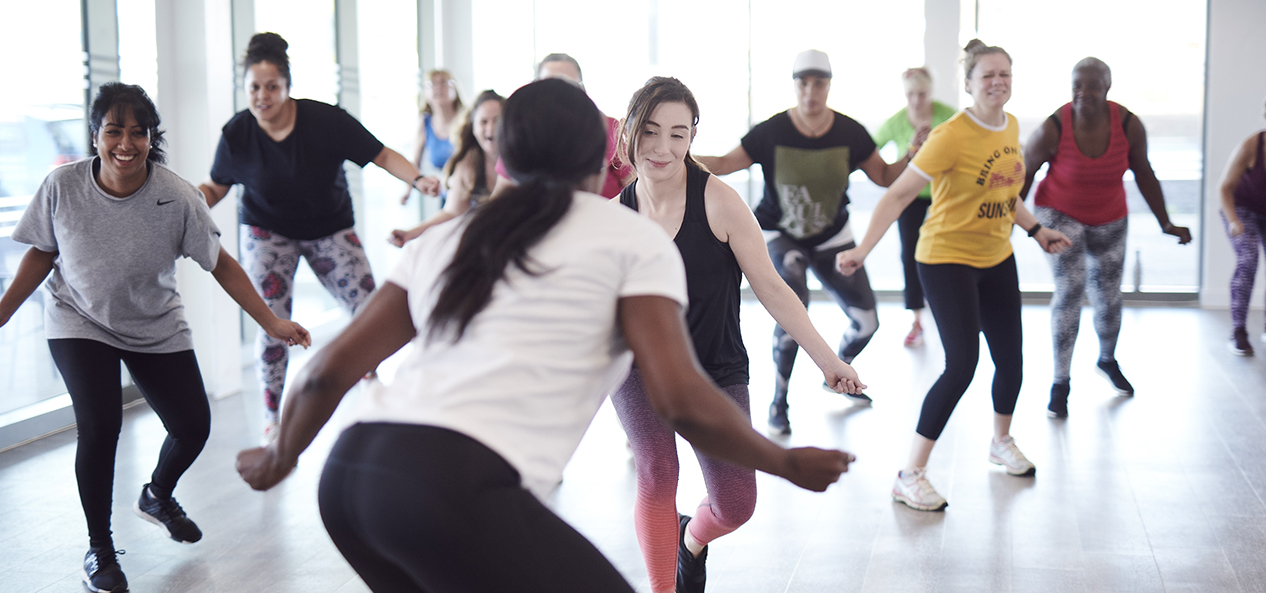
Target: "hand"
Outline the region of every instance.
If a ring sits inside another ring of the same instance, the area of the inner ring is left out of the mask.
[[[414,229],[407,230],[395,229],[391,233],[387,240],[391,245],[401,248],[408,242],[414,239],[422,233]]]
[[[846,472],[850,463],[856,460],[855,456],[842,451],[806,447],[786,450],[783,466],[778,474],[799,487],[817,492],[825,491],[829,485],[837,481],[842,473]]]
[[[266,333],[273,338],[284,341],[290,346],[298,345],[304,347],[305,349],[311,345],[311,337],[308,331],[300,325],[292,321],[276,318],[271,327],[265,328]]]
[[[858,394],[868,386],[861,382],[854,368],[848,364],[835,358],[833,363],[823,370],[825,381],[836,393],[843,393]]]
[[[401,197],[399,201],[401,205],[407,204],[412,194],[412,187],[409,188]]]
[[[1163,229],[1164,234],[1172,235],[1178,238],[1180,245],[1189,243],[1192,239],[1189,229],[1186,227],[1181,227],[1170,224]],[[1241,226],[1241,233],[1242,231],[1242,224]]]
[[[1231,237],[1237,237],[1244,233],[1244,227],[1241,221],[1236,220],[1236,221],[1228,223],[1228,235]]]
[[[1043,250],[1048,253],[1055,254],[1059,253],[1071,246],[1072,244],[1071,240],[1061,232],[1047,227],[1044,227],[1038,230],[1034,237],[1039,243]]]
[[[275,446],[270,446],[243,450],[237,455],[236,464],[236,469],[239,474],[253,489],[262,491],[269,489],[282,481],[295,467],[295,463],[285,463],[280,459]]]
[[[910,143],[907,154],[910,158],[913,158],[921,147],[926,141],[930,133],[931,128],[930,125],[925,124],[919,126],[914,135]]]
[[[2,327],[7,324],[11,317],[11,315],[2,315],[4,316],[0,316],[0,327]]]
[[[837,254],[836,259],[836,268],[843,276],[850,276],[863,266],[865,255],[857,247]]]
[[[440,182],[438,178],[433,176],[426,176],[416,181],[413,186],[418,188],[423,194],[433,196],[438,196],[440,192]]]

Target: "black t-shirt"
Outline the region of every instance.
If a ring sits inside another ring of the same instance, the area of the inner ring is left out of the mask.
[[[847,193],[849,174],[860,166],[876,149],[873,139],[863,125],[837,111],[831,128],[820,138],[808,138],[796,129],[788,111],[784,111],[755,126],[742,138],[741,145],[753,161],[762,166],[765,183],[765,194],[754,212],[762,229],[780,231],[807,246],[815,246],[838,234],[848,220]]]
[[[283,141],[272,140],[248,110],[237,113],[224,127],[211,172],[211,180],[222,185],[243,184],[245,189],[238,214],[241,223],[265,228],[292,239],[311,240],[326,237],[354,225],[352,205],[343,168],[343,160],[349,160],[364,168],[382,151],[383,144],[356,119],[339,107],[312,100],[297,99],[295,128]]]

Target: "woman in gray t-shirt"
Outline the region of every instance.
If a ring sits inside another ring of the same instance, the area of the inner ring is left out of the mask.
[[[115,453],[122,423],[120,363],[126,364],[131,376],[168,431],[156,468],[133,508],[141,518],[161,526],[172,539],[188,544],[199,540],[202,534],[171,495],[177,482],[202,450],[210,431],[210,412],[175,280],[175,261],[183,255],[199,263],[272,336],[291,345],[311,343],[307,331],[295,323],[277,318],[257,295],[239,264],[220,247],[218,230],[199,191],[160,163],[165,159],[159,113],[139,86],[107,83],[93,102],[89,123],[94,157],[56,168],[42,183],[13,233],[13,239],[30,245],[10,289],[0,297],[0,327],[50,274],[44,322],[50,350],[71,397],[79,434],[75,466],[80,496],[88,526],[90,546],[84,562],[83,578],[90,591],[124,590],[127,583],[114,554],[110,525]]]

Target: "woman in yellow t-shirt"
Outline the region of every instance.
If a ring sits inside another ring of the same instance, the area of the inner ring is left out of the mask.
[[[1008,432],[1022,380],[1022,338],[1018,278],[1010,241],[1012,224],[1019,225],[1047,251],[1055,254],[1072,244],[1063,233],[1042,227],[1017,197],[1026,177],[1015,118],[1002,110],[1011,93],[1011,58],[1004,49],[972,39],[965,49],[966,88],[974,104],[933,130],[922,149],[877,205],[862,244],[837,256],[837,266],[844,275],[861,268],[864,259],[925,184],[931,181],[932,203],[916,249],[919,275],[946,354],[945,370],[925,397],[909,462],[898,474],[892,493],[893,499],[918,510],[939,511],[948,505],[925,477],[925,468],[933,448],[956,405],[973,378],[979,356],[979,335],[983,330],[996,369],[993,384],[995,423],[988,459],[1016,476],[1033,476],[1036,467],[1020,452]]]

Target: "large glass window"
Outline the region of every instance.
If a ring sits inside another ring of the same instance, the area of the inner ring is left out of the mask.
[[[1151,2],[1101,2],[1093,0],[1069,0],[1058,5],[990,0],[978,0],[979,37],[988,43],[1005,47],[1014,59],[1014,91],[1007,109],[1019,119],[1022,143],[1043,120],[1071,99],[1071,70],[1078,61],[1090,55],[1104,60],[1112,69],[1112,86],[1108,98],[1128,108],[1146,125],[1150,160],[1160,180],[1173,224],[1198,229],[1201,198],[1202,147],[1207,3],[1171,0]],[[1163,234],[1129,172],[1125,180],[1130,216],[1124,289],[1133,291],[1138,280],[1141,292],[1195,292],[1199,283],[1199,243],[1179,247],[1175,238]],[[1049,267],[1034,241],[1015,241],[1022,287],[1028,290],[1050,290],[1051,282]],[[975,36],[969,28],[962,33],[963,42]]]
[[[86,157],[87,136],[84,121],[84,66],[79,0],[52,0],[37,3],[7,3],[2,10],[5,22],[13,23],[0,38],[0,52],[10,56],[39,55],[40,59],[8,59],[0,67],[0,77],[12,83],[13,92],[0,93],[0,291],[7,289],[28,246],[12,241],[11,234],[32,196],[48,173],[56,166]],[[0,414],[64,393],[64,386],[51,360],[45,340],[43,323],[44,293],[42,289],[35,292],[0,331]]]

